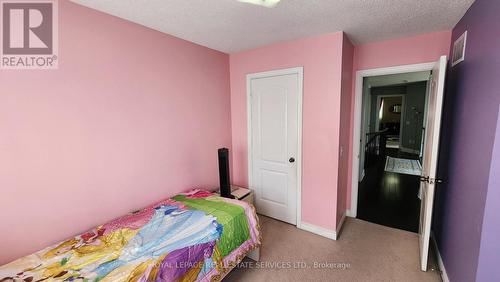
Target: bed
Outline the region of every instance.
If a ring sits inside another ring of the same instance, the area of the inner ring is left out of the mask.
[[[195,190],[183,193],[107,223],[75,237],[0,267],[0,281],[120,281],[219,281],[251,251],[260,247],[260,233],[258,221],[254,208],[246,203],[236,200],[222,198],[210,192],[199,190]]]

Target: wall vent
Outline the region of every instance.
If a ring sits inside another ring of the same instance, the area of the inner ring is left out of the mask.
[[[464,61],[465,57],[465,52],[467,36],[467,31],[465,31],[454,43],[453,47],[452,66],[452,67],[458,64],[463,61]]]

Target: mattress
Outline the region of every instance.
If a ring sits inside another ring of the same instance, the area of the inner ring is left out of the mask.
[[[75,237],[49,247],[0,267],[0,281],[182,281],[219,281],[250,251],[260,246],[260,233],[257,216],[253,207],[244,202],[219,197],[207,191],[194,190],[162,201],[141,210],[114,220]]]

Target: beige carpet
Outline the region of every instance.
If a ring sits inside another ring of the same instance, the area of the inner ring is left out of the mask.
[[[224,281],[441,281],[439,273],[436,269],[435,260],[431,257],[429,271],[425,272],[420,271],[417,234],[378,225],[356,219],[348,218],[344,224],[339,240],[335,241],[298,229],[294,226],[262,216],[260,216],[263,235],[263,245],[261,249],[261,261],[257,263],[247,258],[243,262],[239,268],[235,269],[227,275]],[[321,267],[315,268],[315,262],[324,263]]]

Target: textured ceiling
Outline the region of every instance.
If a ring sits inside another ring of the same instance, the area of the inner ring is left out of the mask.
[[[355,44],[365,43],[450,29],[459,21],[474,0],[282,0],[275,8],[267,8],[239,2],[235,0],[72,0],[73,2],[111,14],[151,28],[210,48],[229,53],[245,50],[277,42],[295,39],[302,37],[341,31],[345,31]]]

